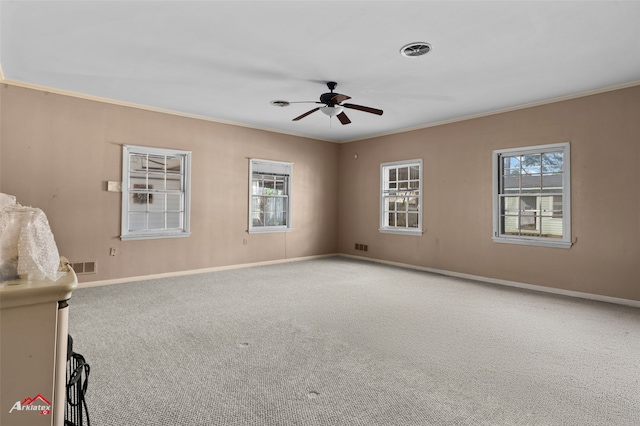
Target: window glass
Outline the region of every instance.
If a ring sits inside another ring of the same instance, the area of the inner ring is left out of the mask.
[[[534,147],[494,151],[495,196],[494,221],[494,241],[534,245],[544,245],[560,247],[571,247],[570,226],[570,215],[566,214],[570,209],[569,143],[563,143]]]
[[[159,148],[125,145],[123,149],[123,203],[121,240],[157,238],[189,236],[189,170],[191,153],[187,151],[173,150]]]
[[[290,211],[291,199],[291,179],[292,163],[253,159],[250,162],[250,205],[249,232],[269,232],[286,231],[291,229]]]
[[[380,232],[399,233],[422,235],[422,215],[421,210],[422,178],[421,174],[422,160],[405,161],[381,164],[381,211],[380,215],[381,221]]]

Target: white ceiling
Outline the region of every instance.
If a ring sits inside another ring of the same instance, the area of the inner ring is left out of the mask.
[[[339,142],[349,141],[405,130],[608,88],[640,83],[640,1],[495,1],[254,1],[230,1],[43,1],[1,1],[0,6],[0,61],[5,82],[43,87],[244,125]],[[336,92],[352,96],[349,102],[385,110],[382,116],[346,109],[352,123],[344,126],[319,111],[295,123],[292,119],[317,105],[295,104],[282,108],[271,106],[270,100],[317,101],[331,79],[339,83]],[[405,58],[398,51],[411,41],[431,43],[433,51],[419,58]]]

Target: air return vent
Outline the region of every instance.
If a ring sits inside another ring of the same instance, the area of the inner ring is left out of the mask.
[[[71,265],[74,270],[76,274],[95,274],[96,272],[96,262],[94,261],[89,261],[87,262],[72,262]]]
[[[417,57],[425,55],[431,51],[431,45],[427,43],[421,42],[414,42],[416,43],[411,43],[402,47],[400,51],[401,54],[406,57]]]

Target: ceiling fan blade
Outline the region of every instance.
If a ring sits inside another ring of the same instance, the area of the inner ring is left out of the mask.
[[[351,99],[351,97],[346,95],[340,94],[335,94],[331,99],[331,101],[336,103],[340,103],[346,100]]]
[[[341,113],[337,115],[337,117],[343,125],[345,125],[351,123],[351,121],[344,112],[341,112]]]
[[[309,115],[314,112],[318,111],[320,108],[321,107],[317,107],[313,109],[293,119],[292,121],[297,121]]]
[[[367,112],[378,115],[382,115],[383,111],[379,109],[364,106],[352,104],[346,103],[348,104],[342,104],[341,106],[362,111]]]

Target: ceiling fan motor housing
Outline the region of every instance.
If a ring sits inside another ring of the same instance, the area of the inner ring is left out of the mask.
[[[337,94],[332,91],[337,87],[337,83],[332,81],[330,81],[326,83],[328,88],[332,92],[328,93],[325,93],[320,96],[320,101],[328,106],[334,106],[340,103],[333,99]]]
[[[325,93],[320,96],[320,101],[328,106],[333,106],[339,103],[335,101],[334,98],[337,94],[332,92],[330,93]]]

